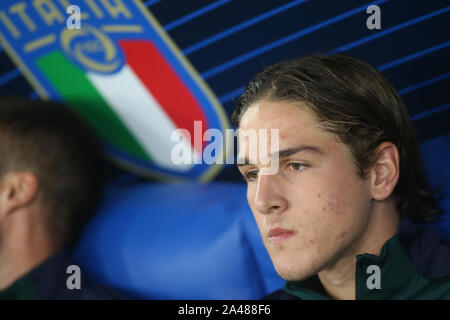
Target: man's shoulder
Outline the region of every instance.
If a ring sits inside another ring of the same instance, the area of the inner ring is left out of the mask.
[[[41,299],[58,299],[81,300],[103,300],[120,299],[121,296],[108,287],[93,282],[83,271],[77,264],[73,258],[70,250],[66,249],[62,249],[31,271],[28,275]]]

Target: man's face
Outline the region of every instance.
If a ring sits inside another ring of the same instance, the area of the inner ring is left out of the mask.
[[[313,113],[303,103],[276,102],[263,100],[252,104],[242,117],[239,129],[279,129],[279,171],[271,175],[257,174],[263,167],[260,163],[239,165],[239,169],[248,182],[247,198],[255,218],[265,245],[279,275],[286,280],[300,280],[308,277],[331,265],[355,245],[366,228],[371,206],[371,201],[369,180],[360,179],[347,147],[337,140],[337,136],[322,129]],[[251,160],[253,156],[248,154],[249,150],[239,150],[239,158],[247,157]],[[269,145],[267,156],[273,151]]]

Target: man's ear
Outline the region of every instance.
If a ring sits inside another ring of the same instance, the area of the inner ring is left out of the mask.
[[[371,182],[371,194],[373,199],[381,201],[389,197],[392,193],[398,181],[400,172],[399,165],[400,158],[397,147],[392,142],[382,142],[377,148],[375,152],[375,160],[370,170]]]
[[[27,206],[35,200],[38,194],[39,187],[39,183],[36,175],[30,172],[16,172],[12,173],[8,173],[3,176],[0,181],[0,221],[20,208]]]

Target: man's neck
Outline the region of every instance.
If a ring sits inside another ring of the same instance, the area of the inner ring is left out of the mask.
[[[60,247],[56,245],[45,235],[39,234],[39,232],[30,232],[32,233],[19,235],[17,234],[10,238],[6,236],[2,239],[2,247],[0,251],[0,290],[4,290],[10,286],[16,281],[28,273],[52,255],[57,252]]]
[[[393,237],[397,231],[400,219],[395,207],[394,201],[388,202],[374,202],[371,214],[366,229],[360,237],[350,246],[341,253],[339,257],[318,273],[318,276],[324,288],[332,299],[342,299],[351,300],[356,298],[355,288],[356,260],[356,255],[366,253],[379,256],[381,250],[386,241]]]

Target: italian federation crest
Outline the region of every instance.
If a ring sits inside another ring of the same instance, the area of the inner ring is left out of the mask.
[[[1,0],[0,5],[0,39],[4,48],[40,96],[65,102],[85,118],[102,138],[108,155],[118,163],[135,172],[165,179],[182,178],[205,180],[211,179],[220,169],[222,161],[209,164],[202,161],[202,153],[206,145],[202,138],[208,129],[217,129],[223,131],[229,126],[226,116],[218,100],[151,14],[139,0],[80,0],[76,3],[66,0],[43,0],[25,1]],[[67,8],[74,4],[80,8],[80,28],[67,28]],[[189,154],[190,161],[179,163],[173,161],[173,150],[180,150],[180,145],[183,152]],[[222,143],[214,150],[216,159],[224,158],[226,153]],[[178,130],[185,136],[181,138],[173,134]]]

